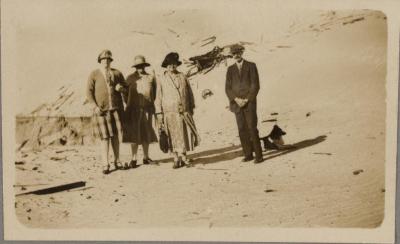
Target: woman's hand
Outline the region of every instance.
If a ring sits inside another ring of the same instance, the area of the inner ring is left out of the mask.
[[[156,115],[157,123],[160,127],[160,128],[163,127],[164,123],[163,119],[163,115],[162,114],[158,114]]]
[[[125,86],[124,88],[121,84],[117,84],[115,87],[115,90],[118,92],[124,92],[125,88]]]

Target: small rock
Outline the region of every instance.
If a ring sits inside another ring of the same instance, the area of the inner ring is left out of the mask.
[[[384,187],[383,189],[382,187],[381,192],[384,193],[385,191]]]
[[[32,211],[31,209],[27,209],[26,212],[28,212],[28,213]]]
[[[245,214],[241,217],[249,217],[247,216],[249,215]]]
[[[119,200],[120,199],[115,199],[114,202],[118,202]]]
[[[353,175],[357,175],[365,171],[362,170],[364,169],[361,169],[353,171]]]
[[[28,189],[27,188],[23,186],[21,186],[21,190],[23,191]]]
[[[33,170],[37,170],[39,168],[36,166],[31,169]]]
[[[277,119],[265,119],[267,120],[262,120],[262,122],[277,122]]]
[[[306,115],[306,117],[309,117],[311,114],[311,112],[308,112]]]
[[[263,191],[267,193],[271,192],[275,192],[275,190],[271,189],[268,189],[266,190]]]
[[[30,222],[31,218],[29,215],[27,218]]]
[[[274,112],[269,115],[274,116],[278,115],[278,113],[276,112]]]
[[[25,163],[25,161],[15,161],[15,165],[24,165]]]
[[[91,196],[87,196],[86,199],[91,199]]]

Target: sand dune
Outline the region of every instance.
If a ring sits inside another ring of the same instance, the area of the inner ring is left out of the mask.
[[[258,97],[259,125],[260,135],[267,135],[274,123],[261,121],[273,119],[288,133],[284,141],[296,145],[296,149],[264,152],[265,162],[258,165],[240,162],[241,154],[234,117],[227,109],[227,100],[224,93],[225,66],[221,65],[207,75],[194,77],[191,82],[196,94],[197,107],[195,117],[202,139],[202,144],[192,155],[196,167],[173,170],[168,156],[160,152],[157,144],[151,147],[152,158],[159,161],[159,165],[145,166],[126,171],[118,171],[106,176],[100,175],[99,150],[91,143],[70,142],[67,146],[51,145],[38,151],[31,151],[23,148],[18,154],[20,164],[16,165],[17,184],[48,184],[78,180],[87,180],[87,188],[48,195],[25,195],[16,198],[16,213],[21,222],[27,226],[47,228],[108,227],[190,226],[223,227],[263,226],[270,227],[350,227],[373,228],[379,226],[383,219],[385,190],[384,179],[385,126],[386,18],[378,12],[363,11],[352,13],[322,13],[318,18],[306,21],[314,24],[292,25],[277,41],[265,40],[256,45],[247,45],[246,58],[257,63],[261,79],[261,89]],[[82,97],[62,89],[64,96],[47,108],[57,114],[54,108],[58,106],[60,110],[83,102]],[[214,95],[204,100],[200,96],[202,89],[211,89]],[[122,146],[122,160],[129,160],[128,146]],[[16,190],[23,192],[38,186],[15,186]],[[80,102],[69,102],[69,96]]]

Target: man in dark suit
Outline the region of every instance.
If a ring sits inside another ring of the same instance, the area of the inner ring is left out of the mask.
[[[239,132],[240,139],[244,154],[243,163],[254,159],[254,163],[259,163],[263,161],[262,151],[257,126],[257,106],[256,97],[260,88],[258,72],[255,63],[244,60],[242,57],[244,51],[244,47],[240,45],[235,45],[231,47],[231,52],[236,63],[228,67],[226,78],[225,90],[230,103],[230,110],[235,113],[236,120]],[[255,155],[255,159],[253,156],[253,151]]]

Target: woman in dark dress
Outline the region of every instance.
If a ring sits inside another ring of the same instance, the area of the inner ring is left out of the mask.
[[[154,73],[150,74],[146,72],[145,68],[151,65],[140,55],[135,57],[135,64],[132,66],[137,70],[128,76],[126,80],[128,87],[127,92],[125,95],[126,106],[125,111],[125,120],[123,142],[131,143],[132,159],[129,164],[125,164],[124,168],[127,169],[136,167],[138,146],[142,144],[143,152],[143,164],[149,164],[153,162],[149,156],[149,144],[152,143],[157,142],[157,137],[152,125],[155,109],[154,104],[156,89],[156,82]]]

